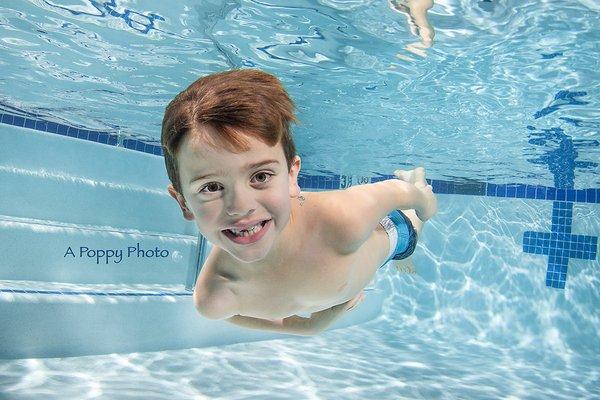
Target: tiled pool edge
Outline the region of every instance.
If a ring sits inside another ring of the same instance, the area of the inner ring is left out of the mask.
[[[476,181],[470,182],[427,179],[436,194],[453,194],[507,198],[531,199],[596,204],[600,203],[600,188],[574,189],[560,189],[545,186],[520,184],[496,184]],[[0,123],[85,140],[128,149],[162,157],[163,153],[160,144],[149,143],[138,139],[126,138],[120,138],[118,133],[98,131],[70,126],[37,118],[31,118],[5,113],[0,113]],[[331,190],[342,189],[357,184],[371,183],[394,178],[394,175],[383,175],[376,177],[352,176],[341,175],[335,176],[323,176],[307,175],[300,173],[299,178],[299,185],[304,189]]]
[[[150,143],[137,139],[127,138],[123,138],[116,132],[107,132],[75,127],[41,119],[32,118],[4,113],[0,113],[0,123],[59,135],[105,144],[117,147],[121,147],[154,155],[162,155],[162,150],[160,145]]]

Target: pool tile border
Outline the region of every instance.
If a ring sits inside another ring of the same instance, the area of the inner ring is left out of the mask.
[[[570,189],[560,189],[545,186],[521,184],[499,184],[475,181],[451,181],[432,179],[427,179],[428,183],[432,185],[433,191],[439,194],[453,194],[508,198],[513,198],[572,202],[596,204],[600,203],[600,188]],[[150,142],[132,138],[119,139],[119,133],[79,128],[42,119],[4,113],[0,113],[0,123],[51,133],[128,149],[158,156],[163,156],[162,145]],[[352,176],[345,175],[329,176],[299,175],[299,184],[302,188],[309,189],[335,190],[342,189],[357,184],[371,183],[394,178],[394,175],[383,175],[376,177]]]

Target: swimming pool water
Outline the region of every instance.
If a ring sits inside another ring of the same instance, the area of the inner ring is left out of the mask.
[[[127,169],[127,152],[156,154],[163,108],[176,93],[203,74],[236,67],[257,67],[278,75],[295,100],[302,123],[293,129],[302,164],[301,186],[308,190],[332,189],[384,178],[395,169],[424,165],[439,197],[439,214],[426,226],[414,256],[417,275],[400,274],[390,268],[380,270],[373,285],[386,295],[382,314],[370,322],[308,338],[294,338],[193,349],[63,358],[0,360],[0,398],[177,398],[355,399],[440,398],[599,398],[600,267],[597,257],[599,222],[598,50],[600,5],[593,1],[437,1],[427,16],[436,33],[431,48],[414,48],[421,39],[411,32],[406,15],[392,10],[387,2],[374,0],[258,1],[158,2],[38,1],[0,4],[0,66],[0,139],[19,131],[24,143],[40,141],[39,135],[70,136],[118,149],[114,163],[95,164],[93,157],[81,159],[76,170],[66,174],[57,159],[51,168],[38,159],[44,152],[4,151],[0,171],[4,186],[19,189],[1,202],[2,234],[26,251],[28,238],[16,240],[15,223],[38,223],[32,219],[56,220],[61,230],[83,223],[74,203],[72,216],[41,202],[46,190],[69,193],[70,184],[90,188],[81,197],[90,200],[98,189],[97,208],[118,209],[118,190],[130,191],[133,199],[153,199],[131,219],[141,231],[179,233],[182,221],[165,222],[147,217],[162,210],[161,180]],[[33,286],[26,264],[2,268],[0,296],[35,296],[26,290],[88,290],[69,287],[73,274],[58,280],[61,265],[49,264]],[[92,227],[110,217],[110,211],[101,211],[84,221]],[[143,289],[180,291],[174,281]],[[56,181],[56,188],[34,185],[41,177]],[[126,228],[114,226],[117,235]]]

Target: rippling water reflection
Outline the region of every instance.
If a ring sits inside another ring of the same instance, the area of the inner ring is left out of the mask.
[[[531,183],[533,173],[540,184],[552,182],[548,172],[531,164],[523,150],[528,138],[528,125],[540,129],[562,128],[574,140],[596,135],[598,95],[596,48],[598,6],[593,2],[530,1],[504,2],[439,0],[428,10],[430,0],[352,0],[290,1],[203,2],[190,4],[112,0],[68,5],[49,1],[20,2],[18,7],[0,4],[0,58],[4,79],[0,81],[0,107],[15,107],[53,119],[142,138],[158,138],[164,107],[176,94],[201,75],[230,68],[255,67],[277,74],[295,99],[302,124],[295,129],[296,141],[308,171],[324,170],[367,175],[391,170],[389,165],[425,165],[433,177],[452,176],[503,183],[514,182]],[[586,92],[581,104],[558,104],[553,98],[563,91]],[[578,174],[576,185],[596,188],[600,183],[597,171],[583,170]],[[598,148],[580,149],[580,159],[598,159]],[[538,119],[542,110],[557,110]]]

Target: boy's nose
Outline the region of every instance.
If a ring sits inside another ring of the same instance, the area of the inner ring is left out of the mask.
[[[255,211],[255,200],[249,190],[242,189],[231,193],[226,200],[226,210],[227,214],[231,216],[238,215],[249,215]]]

